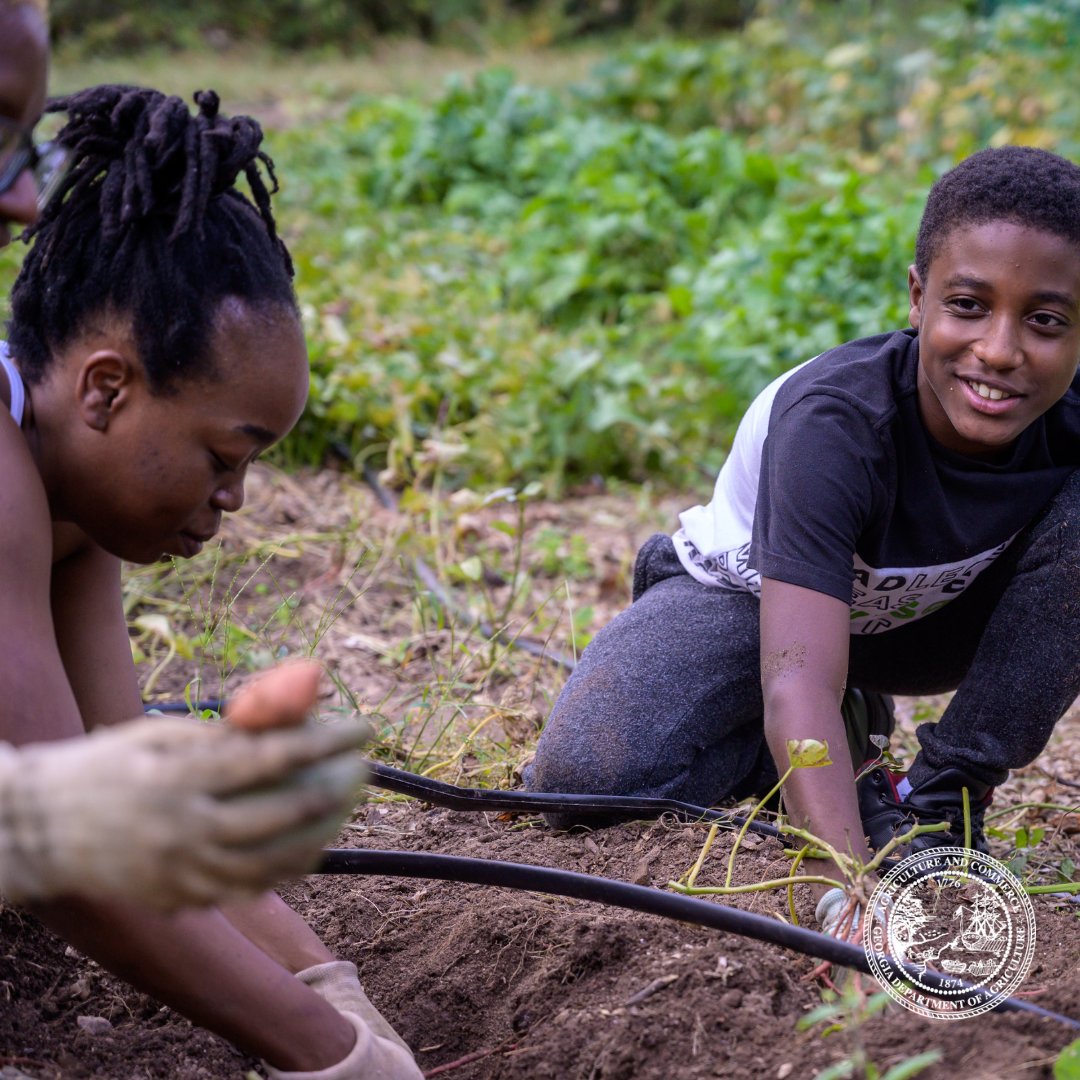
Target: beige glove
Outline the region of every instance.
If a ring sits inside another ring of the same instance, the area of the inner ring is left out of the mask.
[[[263,1063],[271,1080],[422,1080],[423,1075],[407,1045],[368,999],[359,982],[356,965],[349,961],[331,961],[299,971],[296,976],[350,1020],[358,1030],[357,1042],[348,1058],[331,1068],[317,1072],[281,1072]]]
[[[364,734],[359,726],[341,724],[250,733],[188,720],[149,718],[96,731],[86,738],[14,749],[0,744],[0,893],[14,901],[77,894],[92,897],[120,897],[162,909],[250,896],[286,876],[308,872],[317,862],[319,850],[354,804],[365,773],[358,749]]]
[[[262,1063],[270,1080],[423,1080],[423,1075],[409,1051],[386,1039],[378,1037],[361,1017],[349,1012],[342,1013],[356,1028],[357,1040],[350,1054],[338,1064],[320,1071],[284,1072]]]

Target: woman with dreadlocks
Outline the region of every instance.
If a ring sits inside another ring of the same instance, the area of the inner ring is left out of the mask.
[[[8,707],[0,716],[0,739],[14,744],[71,738],[142,712],[120,599],[119,561],[153,562],[163,554],[192,555],[217,531],[222,513],[239,508],[247,466],[296,422],[307,394],[307,361],[291,285],[291,262],[276,230],[260,165],[274,178],[254,120],[221,117],[213,93],[197,95],[199,114],[193,117],[181,101],[147,90],[106,85],[54,103],[70,117],[59,139],[71,158],[71,169],[29,233],[33,242],[13,292],[0,413],[0,664]],[[39,903],[35,913],[82,951],[176,1009],[265,1060],[270,1077],[419,1078],[409,1050],[364,997],[353,964],[337,961],[281,899],[267,893],[253,902],[163,915],[126,901],[66,897]],[[34,215],[13,212],[15,186],[0,215],[28,222]],[[0,115],[12,119],[5,80],[0,70]],[[252,203],[234,185],[242,172],[253,194]],[[13,117],[24,127],[37,116],[32,106]]]
[[[164,910],[258,894],[285,876],[307,872],[354,803],[365,769],[356,749],[362,731],[343,725],[303,725],[317,694],[319,666],[309,662],[281,666],[241,692],[229,705],[229,726],[193,724],[185,720],[140,719],[98,730],[93,738],[47,742],[18,751],[0,742],[0,897],[20,903],[74,894],[101,898],[120,896]],[[31,225],[62,172],[63,155],[34,143],[33,132],[43,104],[48,47],[42,0],[0,0],[0,248],[10,240],[10,225]],[[0,376],[0,412],[23,418],[11,388],[22,385],[16,371],[12,379]]]

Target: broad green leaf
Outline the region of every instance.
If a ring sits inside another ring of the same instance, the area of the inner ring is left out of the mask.
[[[1062,1050],[1055,1061],[1053,1072],[1054,1080],[1080,1080],[1080,1039],[1076,1039]]]

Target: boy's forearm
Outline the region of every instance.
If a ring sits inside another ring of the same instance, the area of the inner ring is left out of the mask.
[[[243,1051],[265,1059],[280,1068],[298,1071],[326,1068],[348,1056],[356,1034],[337,1011],[249,941],[218,910],[188,910],[166,916],[122,903],[68,899],[34,905],[32,910],[49,927],[88,956],[198,1024],[212,1030]]]
[[[844,854],[850,854],[865,862],[870,858],[856,799],[853,774],[847,750],[846,734],[838,702],[829,688],[788,683],[780,693],[767,694],[765,728],[767,740],[779,773],[783,775],[789,764],[787,745],[788,739],[815,739],[827,742],[833,765],[795,769],[784,785],[784,804],[793,825],[807,830]],[[807,860],[803,865],[808,872],[840,879],[840,871],[831,861]]]

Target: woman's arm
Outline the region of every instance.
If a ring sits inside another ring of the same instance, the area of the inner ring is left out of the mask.
[[[216,910],[160,915],[127,903],[66,899],[41,904],[34,909],[42,921],[83,952],[183,1014],[278,1067],[313,1070],[341,1062],[355,1042],[355,1032],[342,1016],[290,973],[333,958],[313,937],[300,936],[301,944],[287,968],[254,944]],[[82,710],[92,724],[111,723],[142,712],[121,606],[117,560],[87,546],[60,561],[50,584],[51,528],[42,492],[23,491],[24,503],[0,507],[0,526],[11,524],[0,543],[0,680],[6,689],[0,736],[13,744],[83,736]]]
[[[841,851],[851,853],[864,861],[870,858],[857,805],[852,770],[840,705],[846,683],[849,642],[849,606],[834,597],[772,579],[763,578],[761,594],[761,664],[766,738],[780,774],[788,767],[787,740],[809,738],[827,741],[833,765],[796,770],[785,785],[784,800],[794,825],[806,828]],[[837,878],[838,872],[831,862],[806,862],[807,871]],[[814,886],[819,895],[825,888]]]

